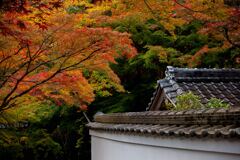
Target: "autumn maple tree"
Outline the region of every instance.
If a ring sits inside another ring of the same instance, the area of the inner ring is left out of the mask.
[[[199,20],[203,22],[204,24],[203,30],[199,32],[210,34],[217,37],[217,38],[221,38],[225,40],[230,45],[234,47],[239,47],[239,27],[240,29],[239,20],[240,10],[236,2],[235,6],[233,0],[231,4],[230,2],[232,1],[225,1],[221,0],[213,1],[198,1],[188,0],[183,3],[179,1],[175,0],[174,0],[175,2],[178,6],[176,10],[181,15],[182,13],[182,18],[189,21],[194,20]]]
[[[123,56],[130,58],[136,54],[136,53],[128,34],[113,31],[109,28],[98,28],[78,27],[77,22],[82,18],[77,15],[68,15],[63,8],[62,10],[53,10],[54,14],[49,15],[45,15],[44,20],[50,24],[44,27],[28,18],[33,14],[21,14],[19,21],[23,22],[26,27],[22,28],[15,24],[10,24],[6,27],[1,28],[2,34],[0,37],[0,88],[0,111],[3,111],[29,100],[23,97],[33,96],[41,100],[51,100],[60,105],[63,103],[79,105],[83,107],[94,99],[93,87],[88,83],[88,79],[84,77],[83,70],[100,70],[106,73],[113,82],[120,83],[119,79],[111,70],[108,64],[110,62],[115,63],[114,57]],[[8,8],[5,14],[3,11],[3,17],[11,13]],[[15,29],[20,32],[11,32]]]

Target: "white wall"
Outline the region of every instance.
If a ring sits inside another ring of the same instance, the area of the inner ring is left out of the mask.
[[[202,139],[196,138],[189,138],[165,137],[167,136],[161,137],[145,136],[110,133],[104,132],[95,131],[91,130],[90,133],[92,137],[92,160],[240,160],[240,139],[231,140],[231,141],[224,139],[210,139],[206,138]]]

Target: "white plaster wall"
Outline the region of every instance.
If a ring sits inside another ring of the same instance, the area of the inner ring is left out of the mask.
[[[229,141],[225,139],[209,139],[185,138],[154,137],[134,135],[116,134],[108,133],[104,132],[90,131],[92,138],[92,160],[240,160],[240,140],[235,140]]]

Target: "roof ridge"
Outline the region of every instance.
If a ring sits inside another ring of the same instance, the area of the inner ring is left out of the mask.
[[[177,81],[220,81],[218,80],[225,81],[239,81],[240,79],[240,69],[232,68],[223,68],[219,69],[215,68],[180,68],[171,66],[167,66],[167,68],[165,72],[166,77],[165,78],[171,80],[169,79],[173,79]]]
[[[181,67],[167,66],[167,70],[173,70],[177,69],[186,70],[208,70],[219,71],[223,71],[221,70],[226,71],[230,71],[228,70],[232,71],[236,71],[234,70],[240,71],[240,69],[238,68],[186,68],[188,67],[183,68]]]
[[[108,114],[100,115],[95,116],[95,121],[101,123],[107,123],[120,124],[118,123],[127,124],[167,124],[184,125],[182,124],[191,125],[217,125],[240,124],[240,107],[234,107],[236,108],[225,109],[221,108],[215,109],[204,109],[196,110],[174,111],[155,111],[139,112],[117,113]]]

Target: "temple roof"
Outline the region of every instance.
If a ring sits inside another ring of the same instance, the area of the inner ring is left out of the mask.
[[[222,100],[227,103],[231,106],[235,107],[240,105],[240,69],[197,69],[179,68],[175,68],[169,65],[165,73],[165,78],[160,80],[157,82],[158,86],[152,97],[147,110],[160,110],[164,98],[169,99],[172,103],[176,103],[176,97],[182,93],[191,91],[191,92],[200,97],[202,104],[206,104],[210,98],[217,98]]]

